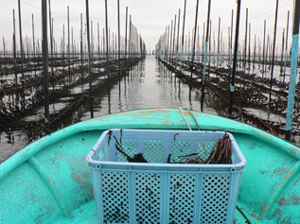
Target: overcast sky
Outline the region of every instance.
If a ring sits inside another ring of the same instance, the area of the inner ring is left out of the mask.
[[[121,35],[125,37],[125,22],[126,6],[128,6],[129,13],[132,17],[132,22],[137,28],[149,50],[154,48],[159,38],[164,32],[167,27],[181,8],[181,15],[180,34],[182,27],[182,16],[184,5],[184,0],[120,0],[121,22]],[[267,20],[267,31],[272,37],[273,33],[276,0],[242,0],[240,29],[241,39],[244,34],[246,7],[249,11],[249,21],[252,27],[251,33],[262,36],[264,20]],[[74,38],[78,45],[80,38],[80,13],[82,13],[84,23],[86,18],[85,9],[85,0],[51,0],[51,5],[52,15],[54,22],[54,35],[56,39],[60,40],[63,32],[63,23],[67,28],[67,6],[69,6],[70,12],[70,25],[74,30]],[[35,20],[35,32],[36,38],[41,39],[41,0],[21,0],[21,4],[23,37],[32,38],[31,18],[33,13]],[[211,0],[211,8],[212,30],[217,32],[218,18],[221,17],[221,29],[223,32],[223,37],[226,38],[230,24],[232,8],[234,11],[234,20],[236,17],[236,0]],[[18,15],[18,0],[0,0],[1,5],[0,22],[0,32],[7,42],[7,48],[11,49],[11,42],[13,30],[13,9],[15,9],[16,21],[17,39],[19,34]],[[102,30],[105,25],[105,0],[89,0],[90,10],[90,19],[94,24],[94,38],[97,39],[97,23],[99,23],[102,36]],[[293,13],[293,0],[279,0],[279,7],[277,37],[277,43],[281,43],[281,38],[282,30],[286,27],[287,15],[287,11],[290,10],[290,20],[289,39],[291,39],[291,32]],[[187,0],[186,30],[186,34],[194,28],[196,4],[197,0]],[[109,26],[112,32],[117,33],[117,0],[108,0]],[[206,22],[208,0],[199,0],[199,14],[198,23],[200,26],[200,36],[203,32],[203,23]],[[2,43],[0,49],[3,49]]]

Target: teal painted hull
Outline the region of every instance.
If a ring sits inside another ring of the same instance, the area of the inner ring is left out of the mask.
[[[109,115],[89,120],[63,129],[41,139],[29,145],[4,162],[0,166],[0,223],[97,223],[96,207],[93,197],[92,181],[90,175],[90,169],[86,160],[87,155],[104,130],[115,128],[155,129],[169,129],[188,130],[187,124],[179,110],[167,109],[158,109],[154,110],[140,110]],[[299,223],[300,217],[300,149],[285,141],[258,129],[232,120],[216,116],[193,112],[201,130],[215,130],[228,131],[232,133],[247,160],[247,164],[243,173],[237,205],[249,220],[253,223]],[[245,223],[245,217],[236,209],[235,216],[237,223]],[[197,128],[192,117],[186,112],[186,118],[195,131]]]

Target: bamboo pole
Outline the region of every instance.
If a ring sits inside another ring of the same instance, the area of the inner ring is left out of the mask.
[[[265,47],[266,31],[266,20],[264,20],[264,30],[263,45],[263,56],[262,54],[263,59],[262,70],[261,69],[262,76],[262,80],[264,80],[264,73],[266,72],[265,65],[265,53],[266,55],[265,51]]]
[[[172,43],[173,41],[172,52],[172,62],[174,57],[175,43],[175,38],[176,34],[175,36],[176,30],[176,21],[177,17],[176,19],[177,15],[175,13],[174,24],[173,37],[173,39]]]
[[[22,97],[23,102],[25,102],[25,84],[24,67],[24,60],[23,49],[22,32],[22,26],[21,9],[21,5],[20,0],[18,0],[18,4],[19,18],[19,27],[20,43],[20,48],[21,64],[21,81],[23,90]],[[24,103],[22,103],[22,109],[24,109]]]
[[[182,33],[181,49],[180,60],[180,68],[179,70],[181,74],[182,68],[183,53],[184,51],[184,37],[185,25],[186,9],[186,0],[184,0],[184,9],[183,18]]]
[[[229,44],[230,48],[230,61],[229,63],[231,68],[232,66],[232,49],[233,35],[233,22],[234,10],[232,9],[231,21],[230,32],[230,38],[229,42],[230,40],[230,46]]]
[[[13,8],[13,55],[14,61],[13,59],[14,63],[15,77],[15,83],[17,86],[18,82],[17,71],[16,54],[16,35],[15,20],[15,12]]]
[[[89,23],[90,25],[89,14],[89,0],[86,0],[86,20],[87,32],[87,36],[88,54],[88,65],[89,83],[89,92],[90,108],[91,118],[95,117],[94,116],[93,109],[93,105],[92,88],[92,82],[91,65],[91,57],[90,34],[90,28]]]
[[[34,24],[34,16],[32,13],[32,37],[33,51],[33,56],[34,70],[35,76],[36,74],[36,63],[35,59],[36,61],[35,52],[35,39]]]
[[[282,36],[281,53],[280,68],[280,76],[283,76],[283,65],[284,51],[285,35],[285,29],[283,29]],[[284,86],[283,84],[282,86]],[[284,82],[283,83],[284,85]]]
[[[251,71],[250,67],[251,57],[251,47],[250,49],[251,45],[251,23],[249,23],[249,27],[248,42],[248,65],[247,69],[249,74],[248,74],[250,78]]]
[[[292,126],[294,107],[295,89],[297,74],[298,55],[299,39],[299,35],[300,13],[300,0],[295,0],[294,3],[294,14],[293,29],[292,50],[291,54],[290,77],[289,89],[288,100],[287,114],[286,133],[286,139],[291,141]]]
[[[48,0],[49,8],[49,22],[50,38],[50,44],[51,60],[51,71],[52,81],[52,85],[53,91],[55,87],[54,80],[54,74],[53,67],[54,63],[53,56],[53,32],[51,12],[51,2],[52,1]]]
[[[274,72],[274,65],[275,55],[276,41],[277,25],[278,9],[278,1],[280,0],[276,0],[275,18],[274,24],[273,41],[272,57],[271,74],[270,93],[269,91],[269,103],[271,103],[272,97],[272,91]]]
[[[44,127],[47,134],[50,134],[50,123],[49,106],[48,79],[48,46],[47,27],[47,0],[42,0],[42,36],[43,40],[42,41],[43,69],[43,77],[44,97],[44,102],[45,116],[44,120],[45,124]]]
[[[193,72],[196,71],[196,66],[194,64],[195,52],[196,42],[197,26],[198,12],[199,4],[199,0],[197,0],[196,6],[195,21],[194,29],[193,44],[192,54],[191,63],[192,67],[191,67],[190,84],[190,92],[189,96],[191,97],[192,84]]]
[[[204,64],[202,81],[202,85],[201,94],[202,92],[201,101],[201,112],[203,112],[204,97],[205,93],[204,94],[205,85],[206,71],[207,63],[208,45],[210,25],[209,26],[210,20],[210,16],[211,0],[209,0],[208,3],[207,19],[206,34],[205,49]]]
[[[238,54],[238,46],[239,28],[240,16],[241,0],[238,0],[237,3],[237,7],[236,24],[235,38],[234,53],[233,63],[232,76],[230,90],[230,102],[228,114],[232,115],[233,104],[235,87],[235,78],[236,66]]]
[[[108,87],[109,85],[110,78],[109,71],[109,41],[108,37],[109,39],[108,28],[108,19],[107,4],[107,0],[105,0],[105,21],[106,37],[106,68],[108,83]],[[109,91],[109,88],[108,89]]]
[[[221,46],[220,41],[221,41],[220,38],[220,31],[221,21],[221,17],[219,17],[218,22],[218,38],[217,43],[218,41],[217,45],[218,43],[217,50],[217,69],[221,68],[220,67],[220,44]]]
[[[127,66],[127,46],[128,42],[127,37],[127,32],[128,18],[128,8],[126,5],[126,14],[125,29],[125,56],[124,54],[125,60],[125,70]]]
[[[83,56],[84,58],[83,53],[83,16],[81,12],[80,16],[81,26],[80,42],[80,47],[81,61],[82,77],[82,82],[83,84],[84,69],[84,60]]]
[[[120,36],[120,1],[119,0],[117,1],[118,7],[117,6],[118,11],[117,14],[118,12],[117,20],[118,18],[118,59],[119,75],[119,86],[120,88],[121,74],[121,61],[120,63],[121,58],[120,51],[121,51],[120,47],[121,49]]]
[[[100,32],[99,23],[97,23],[97,41],[98,45],[97,49],[98,55],[98,60],[100,60]]]
[[[283,83],[285,83],[285,79],[286,73],[285,75],[286,71],[287,62],[288,46],[288,40],[289,24],[289,17],[290,11],[288,11],[287,15],[287,19],[286,34],[286,38],[285,49],[285,53],[284,66],[284,70]]]
[[[67,26],[68,32],[67,30],[68,34],[68,44],[67,48],[68,54],[68,66],[69,78],[69,82],[71,82],[71,71],[70,62],[71,64],[70,59],[70,25],[69,10],[69,6],[67,6]]]
[[[129,59],[131,58],[132,44],[131,45],[132,41],[132,24],[131,15],[129,15],[129,37],[128,46],[129,44],[128,49],[128,53]]]
[[[178,17],[178,21],[177,36],[176,51],[176,57],[175,70],[177,71],[178,54],[179,46],[179,36],[180,22],[180,10],[179,8]]]
[[[247,49],[247,41],[248,25],[248,8],[246,8],[246,15],[245,30],[245,35],[244,50],[244,60],[243,71],[244,81],[243,85],[245,89],[245,79],[246,69],[246,65]]]

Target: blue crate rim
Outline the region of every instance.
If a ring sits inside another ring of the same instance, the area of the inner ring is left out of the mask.
[[[155,166],[157,168],[165,168],[163,167],[174,168],[180,166],[180,167],[197,169],[206,168],[217,168],[215,169],[221,168],[230,169],[231,172],[241,172],[244,168],[244,167],[247,162],[234,137],[232,133],[225,131],[220,131],[216,130],[210,131],[205,130],[195,131],[181,130],[177,130],[171,129],[173,130],[149,129],[108,129],[102,133],[100,137],[97,142],[89,153],[86,158],[88,162],[90,167],[100,169],[102,166],[111,165],[118,167],[121,169],[125,166],[138,167],[151,167]],[[193,164],[171,163],[144,163],[126,162],[104,161],[100,161],[92,159],[92,155],[97,152],[94,148],[98,145],[101,139],[105,138],[109,131],[116,131],[120,132],[121,131],[133,131],[151,132],[153,133],[158,131],[168,133],[178,133],[178,132],[182,133],[201,134],[212,133],[223,134],[227,133],[230,137],[231,143],[235,145],[234,149],[238,152],[241,161],[239,163],[229,164]]]
[[[242,172],[246,163],[241,162],[237,164],[186,164],[176,163],[172,164],[166,163],[151,163],[119,162],[112,162],[108,161],[102,162],[97,161],[93,163],[91,161],[88,165],[92,168],[97,169],[102,169],[106,171],[110,170],[115,171],[117,170],[127,172],[135,172],[139,171],[146,172],[180,172],[180,174],[185,172],[189,173],[193,172],[196,173],[201,173],[201,172],[205,173],[209,172],[208,169],[211,169],[211,172],[225,173],[229,173],[229,172],[233,173]],[[137,169],[142,167],[149,169]],[[178,170],[180,169],[188,169],[186,170]],[[128,169],[124,169],[125,166]],[[110,168],[113,166],[115,168]]]

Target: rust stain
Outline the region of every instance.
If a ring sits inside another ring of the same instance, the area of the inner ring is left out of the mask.
[[[294,182],[293,186],[295,186],[299,183],[300,179],[300,175],[299,178]]]
[[[267,211],[268,211],[268,208],[270,204],[269,201],[264,207],[262,211],[259,216],[259,218],[260,220]]]
[[[136,113],[139,114],[149,114],[158,112],[161,113],[169,113],[170,111],[169,110],[159,109],[154,109],[152,110],[137,111]],[[132,114],[131,112],[130,114]]]
[[[281,168],[277,168],[273,170],[273,175],[279,175],[280,176],[286,173],[287,173],[288,169],[283,167]]]
[[[164,125],[168,126],[170,122],[171,121],[164,121],[163,124]]]
[[[256,130],[252,130],[254,129],[250,130],[254,133],[256,133],[260,135],[261,137],[266,138],[270,138],[270,137],[262,132],[260,132]]]
[[[299,149],[295,147],[294,147],[290,149],[291,153],[294,155],[296,155],[300,153]]]
[[[291,169],[279,184],[277,188],[280,188],[283,184],[285,181],[285,180],[289,178],[289,176],[291,176],[294,171],[294,169],[292,169],[292,171]]]
[[[284,206],[291,205],[299,205],[300,203],[300,196],[299,196],[294,192],[292,196],[289,198],[285,198],[285,196],[281,197],[278,203],[279,207],[280,206],[286,205]]]
[[[285,205],[287,205],[287,200],[284,195],[283,198],[282,196],[278,202],[279,207],[280,206]]]
[[[282,211],[280,209],[276,208],[275,210],[269,217],[270,220],[276,218],[277,219],[277,223],[279,223],[281,219],[282,213]]]
[[[82,178],[79,174],[73,174],[75,173],[71,174],[71,178],[76,181],[79,185],[83,184],[83,182],[84,182]]]
[[[294,192],[291,198],[292,204],[295,205],[299,205],[300,203],[300,198],[298,195],[297,196],[295,192]]]
[[[254,219],[259,220],[259,218],[256,214],[252,213],[251,214],[251,215]]]

